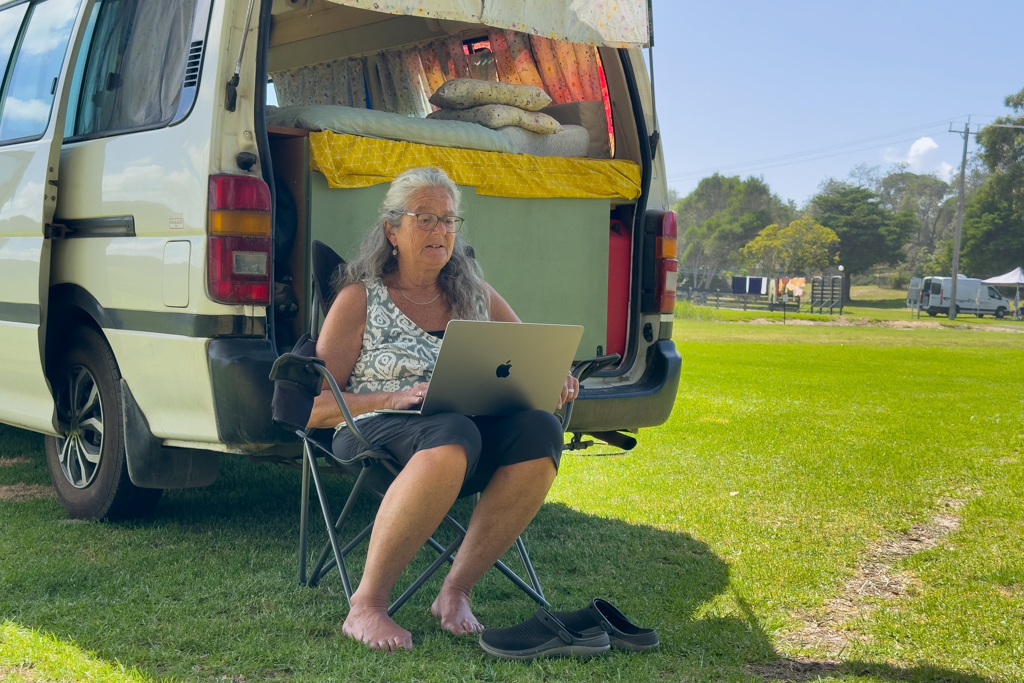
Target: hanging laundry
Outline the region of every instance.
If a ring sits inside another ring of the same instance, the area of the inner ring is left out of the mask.
[[[765,279],[758,277],[749,277],[747,280],[747,294],[764,294],[766,286]]]
[[[732,293],[737,294],[745,294],[747,286],[747,278],[743,277],[735,276],[732,279],[732,283],[731,287]]]

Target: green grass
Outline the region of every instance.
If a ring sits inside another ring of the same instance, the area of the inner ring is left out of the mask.
[[[0,503],[0,679],[35,681],[262,680],[461,681],[756,681],[745,666],[796,655],[819,660],[827,654],[791,639],[799,614],[819,611],[838,593],[874,543],[932,517],[944,497],[963,499],[962,526],[938,546],[898,563],[915,577],[915,589],[850,625],[865,635],[823,670],[822,680],[1011,683],[1024,679],[1024,558],[1020,552],[1024,518],[1019,482],[1024,480],[1024,404],[1018,370],[1024,366],[1024,335],[992,331],[730,324],[677,320],[676,339],[685,363],[675,410],[666,425],[641,432],[640,446],[625,456],[566,455],[554,489],[525,538],[549,598],[557,607],[575,609],[596,595],[608,597],[636,620],[659,629],[664,647],[646,655],[612,654],[601,659],[508,663],[487,658],[473,641],[442,633],[427,612],[437,578],[397,614],[416,639],[417,650],[390,656],[368,651],[339,634],[346,607],[336,574],[313,591],[295,583],[298,473],[225,455],[220,479],[209,488],[167,492],[154,518],[130,523],[69,523],[55,499]],[[488,574],[478,588],[474,604],[483,623],[503,627],[530,616],[535,607],[500,576]],[[0,468],[0,484],[48,482],[39,437],[0,426],[0,457],[24,456],[30,462]],[[338,500],[351,482],[333,477],[328,485]],[[357,509],[361,522],[372,518],[372,505]]]

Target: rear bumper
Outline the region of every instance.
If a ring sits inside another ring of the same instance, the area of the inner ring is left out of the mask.
[[[628,430],[659,425],[665,422],[671,413],[676,397],[681,371],[681,356],[671,340],[661,340],[649,347],[645,372],[639,381],[629,386],[603,389],[585,390],[575,402],[569,427],[569,431],[586,432]]]
[[[271,410],[273,387],[268,375],[277,356],[269,338],[212,338],[208,345],[208,358],[218,438],[222,444],[244,446],[254,444],[290,443],[298,440],[295,435],[279,427],[273,422]]]
[[[242,446],[257,444],[293,443],[298,439],[295,435],[277,426],[272,420],[271,405],[273,386],[269,379],[269,372],[277,356],[269,340],[257,338],[214,338],[209,341],[208,354],[218,436],[223,444]],[[645,372],[637,383],[623,387],[586,390],[574,404],[570,431],[602,431],[623,430],[660,425],[667,420],[673,407],[680,378],[681,358],[673,342],[664,339],[649,347]]]

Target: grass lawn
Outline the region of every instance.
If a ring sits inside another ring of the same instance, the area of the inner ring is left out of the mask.
[[[641,432],[640,445],[627,456],[566,455],[553,491],[525,538],[549,599],[559,608],[576,609],[597,595],[609,598],[640,623],[659,629],[663,648],[644,655],[611,654],[600,659],[508,663],[486,657],[474,642],[442,633],[427,612],[437,578],[396,615],[412,631],[418,649],[390,656],[369,651],[339,635],[346,605],[336,573],[315,590],[300,588],[295,579],[298,472],[224,456],[220,480],[208,488],[167,492],[152,520],[118,524],[70,522],[54,499],[0,500],[0,681],[247,681],[268,680],[451,681],[943,681],[955,683],[1009,683],[1024,680],[1024,499],[1024,396],[1020,393],[1024,334],[960,329],[756,325],[680,319],[674,334],[685,363],[676,408],[666,425]],[[39,437],[0,425],[0,486],[49,483]],[[531,616],[533,604],[492,571],[474,595],[477,614],[486,625],[506,626]],[[329,485],[339,499],[352,483],[334,478]],[[371,519],[373,507],[358,509],[360,521]]]

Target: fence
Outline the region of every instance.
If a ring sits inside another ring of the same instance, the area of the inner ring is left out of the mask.
[[[801,301],[798,297],[785,303],[781,300],[771,301],[769,295],[751,294],[736,294],[729,291],[723,293],[721,289],[709,290],[698,290],[690,288],[677,290],[677,300],[686,300],[700,306],[712,306],[717,309],[766,311],[771,312],[799,312],[801,307]]]

